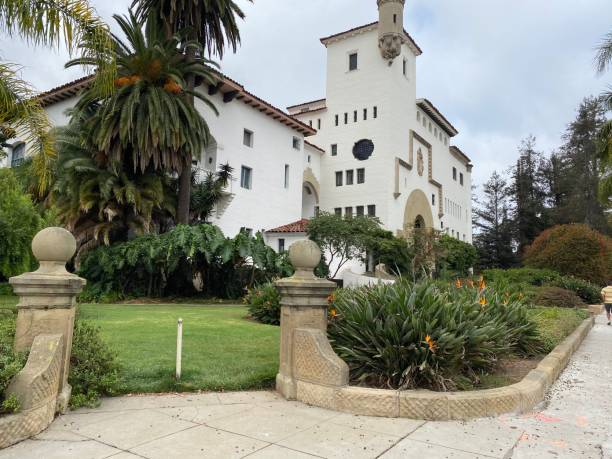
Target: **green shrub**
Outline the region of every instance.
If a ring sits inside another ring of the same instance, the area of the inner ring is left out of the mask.
[[[487,281],[495,283],[499,281],[507,282],[509,285],[516,284],[524,284],[528,285],[541,286],[555,281],[561,277],[559,273],[549,269],[523,268],[515,268],[511,269],[491,269],[485,270],[481,273]]]
[[[272,325],[280,325],[280,295],[273,283],[267,283],[250,290],[245,297],[244,302],[249,305],[248,308],[250,317],[262,323]]]
[[[0,406],[0,413],[10,414],[19,412],[21,408],[21,404],[19,400],[15,394],[11,394],[11,395],[3,400]]]
[[[445,273],[450,273],[461,276],[467,275],[470,268],[474,267],[478,260],[478,251],[473,245],[459,240],[453,237],[447,235],[443,235],[438,242],[441,248],[441,253],[436,259],[437,268],[439,272]]]
[[[30,270],[35,266],[35,261],[31,251],[31,243],[34,236],[42,227],[43,222],[30,197],[25,194],[11,169],[0,169],[0,279],[10,277]]]
[[[130,241],[100,248],[89,253],[83,260],[78,273],[91,284],[89,292],[100,295],[97,299],[89,296],[88,301],[99,300],[106,295],[133,296],[187,296],[199,294],[192,281],[197,274],[202,279],[203,295],[220,298],[239,298],[243,296],[247,286],[292,274],[293,270],[285,254],[277,255],[272,248],[266,245],[260,232],[253,238],[243,231],[232,239],[226,238],[217,226],[206,224],[192,226],[180,225],[171,231],[160,235],[150,235],[138,237]]]
[[[596,304],[601,303],[601,289],[596,285],[588,281],[571,276],[560,276],[558,279],[551,283],[552,286],[563,288],[563,289],[572,291],[588,304]]]
[[[5,391],[13,377],[21,371],[26,361],[26,355],[22,353],[14,353],[13,349],[13,345],[15,330],[15,320],[11,317],[0,317],[0,413],[9,413],[14,411],[19,408],[10,398],[6,399],[4,397]]]
[[[9,283],[0,283],[0,296],[14,296],[14,293],[12,287]]]
[[[77,320],[75,324],[72,352],[70,361],[71,365],[69,377],[69,382],[72,387],[72,394],[69,406],[76,408],[84,406],[93,407],[98,406],[100,397],[115,394],[118,381],[118,368],[114,354],[100,336],[99,328],[94,326],[83,320]]]
[[[564,275],[571,275],[601,285],[607,282],[612,272],[612,240],[608,237],[583,224],[571,224],[555,226],[541,233],[526,250],[524,258],[525,264],[531,267],[552,269]]]
[[[583,308],[587,307],[580,297],[573,292],[559,287],[541,287],[533,301],[539,306],[566,308]]]
[[[510,295],[501,296],[491,293],[486,301],[479,288],[459,289],[455,292],[443,291],[430,282],[413,284],[403,279],[394,284],[360,288],[339,290],[333,301],[334,314],[329,326],[329,335],[336,352],[349,364],[352,380],[364,384],[403,389],[426,388],[437,390],[450,390],[476,383],[479,374],[494,367],[499,358],[514,353],[533,353],[541,351],[535,326],[527,317],[525,306]]]

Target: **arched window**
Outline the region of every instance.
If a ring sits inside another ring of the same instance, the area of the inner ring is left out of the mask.
[[[420,215],[418,215],[415,220],[414,224],[414,228],[417,229],[424,229],[425,227],[425,223],[424,218]]]
[[[25,143],[21,143],[15,144],[12,148],[11,167],[17,167],[23,163],[25,159]]]

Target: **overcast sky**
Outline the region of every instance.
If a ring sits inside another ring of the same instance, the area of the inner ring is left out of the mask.
[[[417,61],[417,97],[429,98],[461,132],[454,140],[474,161],[474,184],[482,184],[494,170],[504,171],[513,163],[520,140],[530,134],[537,136],[539,149],[547,153],[559,146],[561,133],[574,116],[576,107],[584,96],[601,93],[612,80],[612,73],[603,77],[596,77],[593,62],[595,48],[605,34],[612,30],[612,0],[406,0],[405,27],[424,51]],[[247,15],[246,21],[241,24],[242,45],[236,55],[228,55],[222,64],[223,71],[260,97],[279,107],[324,97],[325,51],[318,38],[377,20],[376,0],[255,0],[254,4],[239,0]],[[39,90],[46,90],[80,76],[80,69],[64,70],[63,65],[68,57],[65,52],[33,48],[2,36],[0,59],[23,65],[23,76]],[[110,23],[112,14],[126,12],[131,0],[91,0],[100,15]]]

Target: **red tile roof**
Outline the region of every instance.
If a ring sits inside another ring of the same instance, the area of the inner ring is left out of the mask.
[[[304,141],[306,145],[307,145],[321,152],[321,153],[325,153],[325,150],[322,148],[310,142],[306,141]]]
[[[285,125],[301,133],[305,136],[315,135],[317,131],[304,123],[246,90],[243,86],[220,72],[214,71],[222,87],[221,92],[237,92],[236,99],[241,101],[246,104]],[[37,96],[42,106],[45,107],[77,95],[80,91],[89,87],[93,81],[94,76],[86,76],[50,90],[42,93]]]
[[[308,219],[301,219],[301,220],[285,225],[266,231],[268,233],[306,233],[306,227],[309,221]]]

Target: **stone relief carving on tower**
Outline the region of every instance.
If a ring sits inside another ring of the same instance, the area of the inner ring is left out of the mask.
[[[423,154],[421,149],[419,147],[419,149],[417,153],[417,171],[419,176],[423,176],[424,170],[424,159]]]
[[[379,11],[379,46],[382,57],[386,60],[392,61],[401,54],[401,47],[404,42],[403,14],[405,0],[377,0]]]

